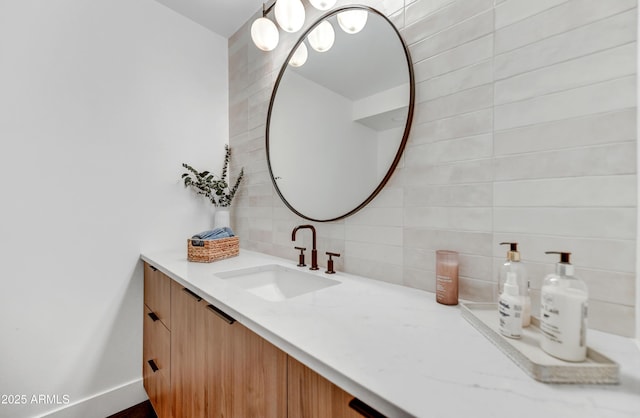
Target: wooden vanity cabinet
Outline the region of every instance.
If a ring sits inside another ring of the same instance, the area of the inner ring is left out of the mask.
[[[207,416],[212,417],[279,418],[287,416],[287,354],[277,348],[212,305],[207,305],[206,333],[207,397]]]
[[[173,417],[198,418],[210,417],[279,418],[286,416],[286,381],[287,355],[236,321],[225,313],[176,282],[172,282],[171,312],[173,328],[171,335],[171,378]]]
[[[171,330],[165,325],[169,323],[170,293],[165,287],[171,283],[170,279],[154,268],[145,263],[144,275],[145,285],[143,331],[143,385],[156,412],[159,417],[171,417]],[[161,318],[167,319],[164,323]]]
[[[157,317],[166,327],[170,331],[171,325],[170,321],[171,317],[170,313],[171,305],[171,279],[156,268],[148,263],[144,263],[144,303]]]
[[[143,380],[145,389],[159,418],[203,418],[207,417],[242,418],[346,418],[377,417],[382,415],[360,414],[350,407],[353,397],[282,351],[191,291],[145,263],[145,302],[143,340]]]

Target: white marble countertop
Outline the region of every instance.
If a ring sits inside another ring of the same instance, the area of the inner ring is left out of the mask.
[[[640,417],[640,350],[634,340],[591,330],[588,334],[588,345],[620,364],[620,385],[559,385],[539,383],[531,378],[461,316],[459,307],[438,305],[431,293],[341,273],[329,276],[321,271],[315,274],[337,280],[342,284],[277,302],[266,301],[218,277],[215,273],[269,264],[281,264],[296,269],[293,252],[291,261],[241,249],[240,256],[207,264],[187,262],[185,250],[145,253],[140,257],[230,315],[247,327],[353,395],[390,417],[543,417]]]

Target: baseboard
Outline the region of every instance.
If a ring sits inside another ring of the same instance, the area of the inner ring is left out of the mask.
[[[114,414],[144,401],[148,399],[142,383],[142,379],[140,378],[122,385],[94,395],[47,413],[40,417],[55,418],[103,418]]]

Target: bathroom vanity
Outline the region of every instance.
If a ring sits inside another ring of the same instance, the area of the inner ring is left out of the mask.
[[[640,352],[634,340],[589,330],[588,344],[620,364],[621,385],[550,385],[532,380],[460,315],[459,307],[438,305],[433,294],[338,272],[332,275],[296,267],[295,262],[245,250],[237,257],[209,264],[189,263],[183,250],[142,254],[145,264],[144,385],[159,416],[302,417],[349,417],[372,416],[407,417],[507,417],[516,411],[519,417],[559,416],[566,417],[636,417],[640,408]]]

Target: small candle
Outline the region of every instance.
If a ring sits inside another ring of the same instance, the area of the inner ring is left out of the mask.
[[[458,305],[458,268],[459,264],[458,257],[458,253],[454,251],[442,250],[436,250],[436,302],[447,305]]]

